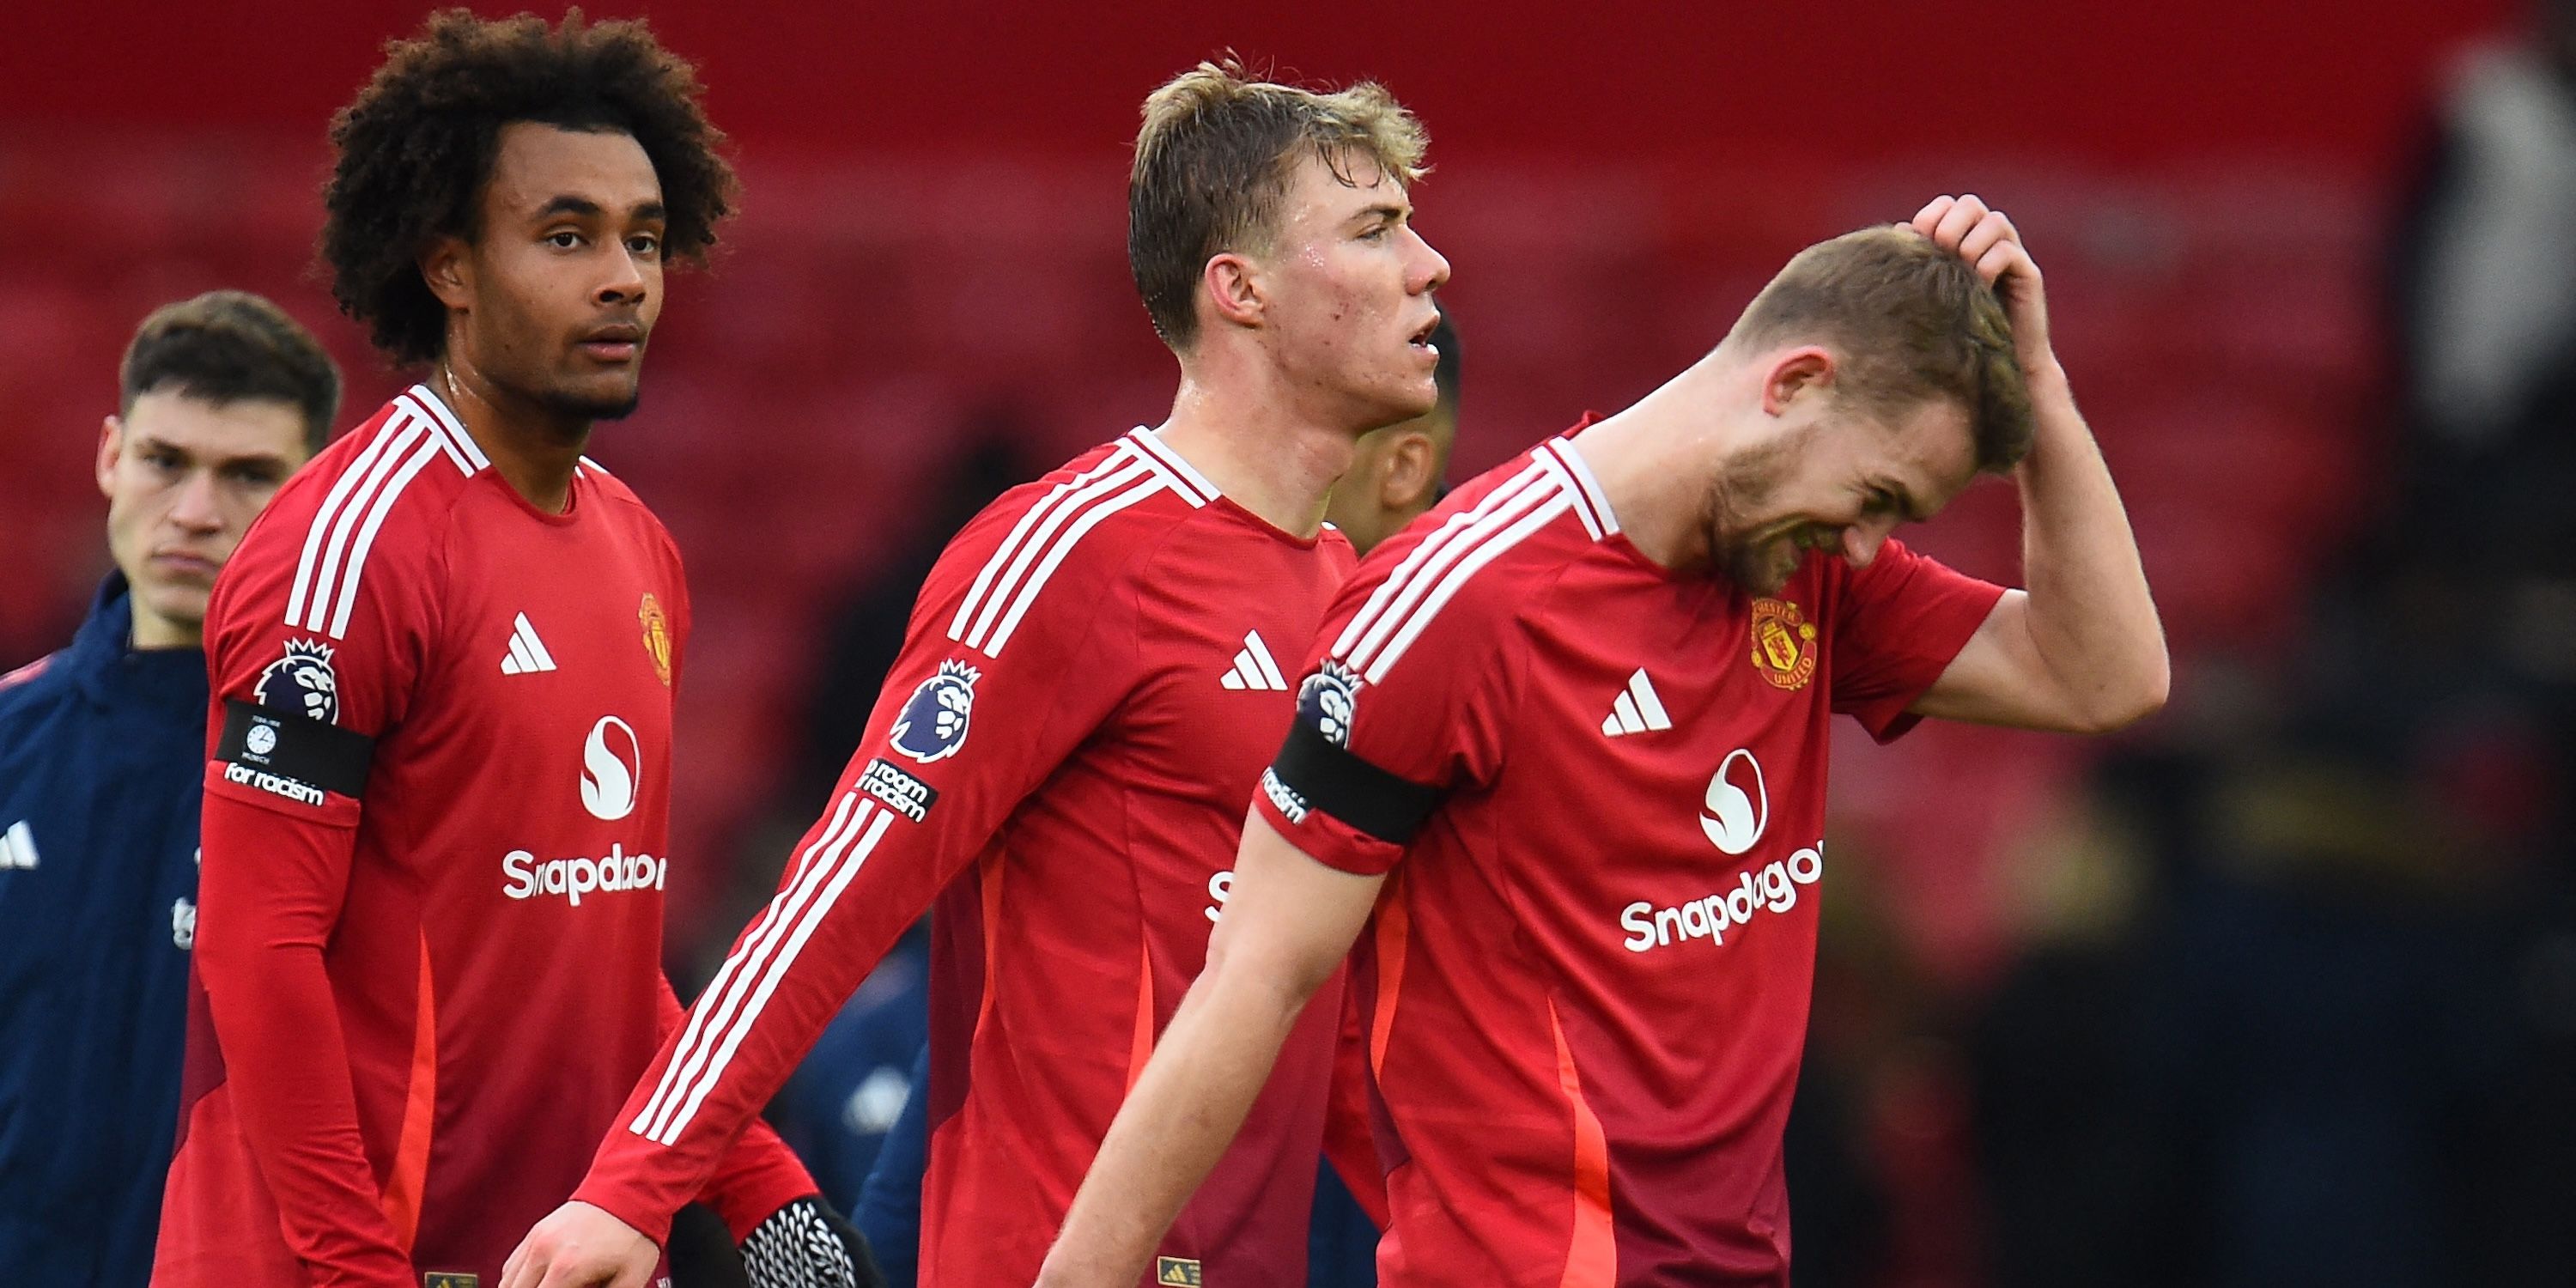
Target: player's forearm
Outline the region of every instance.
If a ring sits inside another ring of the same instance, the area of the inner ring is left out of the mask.
[[[875,806],[854,786],[864,752],[846,773],[834,806],[809,830],[768,909],[741,933],[716,977],[672,1032],[612,1123],[573,1199],[603,1209],[659,1244],[667,1239],[671,1215],[700,1194],[733,1144],[815,1043],[829,1020],[956,867],[971,850]]]
[[[775,1196],[780,1202],[815,1191],[809,1180],[794,1194],[778,1195],[779,1170],[762,1166],[740,1146],[759,1109],[785,1077],[762,1066],[718,1066],[711,1053],[721,1040],[703,1036],[715,1026],[701,1022],[698,1043],[680,1042],[686,1031],[674,1034],[615,1118],[571,1200],[599,1207],[658,1244],[667,1243],[674,1214],[693,1200],[708,1199],[731,1228],[746,1220],[755,1225],[768,1214],[751,1210]],[[781,1015],[776,1023],[793,1031],[778,1035],[799,1052],[810,1046],[820,1024],[807,1031],[799,1016]],[[724,1010],[712,988],[699,1005]]]
[[[790,1201],[820,1193],[822,1189],[769,1123],[754,1117],[730,1147],[699,1197],[722,1218],[738,1244]]]
[[[2133,722],[2161,708],[2169,686],[2169,664],[2160,623],[2124,506],[2093,436],[2075,406],[2064,371],[2052,361],[2029,375],[2035,422],[2034,446],[2019,471],[2024,530],[2024,576],[2029,595],[2027,621],[2033,646],[2086,728],[2104,732]]]
[[[226,1086],[244,1141],[276,1204],[284,1234],[320,1288],[392,1288],[414,1280],[363,1144],[347,1048],[323,954],[346,881],[349,836],[330,827],[281,826],[273,814],[210,794],[203,810],[199,933],[192,951],[226,1069]]]
[[[1137,1282],[1160,1239],[1242,1126],[1307,998],[1302,980],[1263,979],[1247,962],[1229,970],[1214,962],[1186,996],[1143,1073],[1123,1104],[1076,1197],[1039,1278],[1043,1288],[1124,1288]]]
[[[737,1243],[788,1202],[819,1192],[819,1187],[776,1131],[755,1117],[733,1143],[698,1197],[723,1219]],[[685,1023],[686,1014],[667,978],[657,975],[657,1018],[664,1041]]]
[[[312,1271],[316,1288],[391,1288],[413,1282],[408,1260],[398,1245],[364,1149],[337,1011],[318,950],[305,945],[230,945],[220,932],[197,940],[198,959],[241,1133],[273,1199],[288,1243]]]

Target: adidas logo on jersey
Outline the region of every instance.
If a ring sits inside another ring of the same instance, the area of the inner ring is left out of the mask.
[[[501,668],[502,674],[511,675],[556,671],[557,666],[524,613],[515,614],[513,629]]]
[[[1630,676],[1626,689],[1616,697],[1611,713],[1602,721],[1601,730],[1606,736],[1617,737],[1650,731],[1665,731],[1674,727],[1643,667]]]
[[[1230,670],[1221,678],[1222,687],[1229,690],[1275,691],[1285,692],[1289,687],[1269,650],[1256,632],[1247,632],[1244,638],[1245,647],[1235,654]]]
[[[39,857],[27,824],[24,820],[11,824],[4,832],[0,832],[0,870],[13,869],[33,870],[38,866]]]

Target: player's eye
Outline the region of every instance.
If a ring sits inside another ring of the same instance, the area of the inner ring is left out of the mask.
[[[631,236],[626,240],[630,252],[639,256],[657,256],[661,248],[661,241],[658,235],[644,233]]]
[[[227,478],[237,483],[255,486],[270,485],[281,481],[282,475],[275,467],[266,465],[236,465],[224,471]]]
[[[162,472],[176,472],[184,468],[185,462],[177,453],[165,451],[149,451],[142,454],[143,461],[149,467]]]
[[[583,241],[580,233],[567,229],[548,234],[545,238],[546,243],[560,249],[574,249]]]

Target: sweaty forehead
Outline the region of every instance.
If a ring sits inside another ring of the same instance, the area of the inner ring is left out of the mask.
[[[502,127],[486,195],[488,212],[521,217],[533,217],[559,198],[570,198],[618,214],[662,202],[662,192],[649,156],[633,136],[617,129],[577,130],[530,122],[517,122]]]
[[[1387,173],[1367,151],[1350,148],[1338,149],[1330,163],[1311,147],[1301,145],[1287,185],[1287,207],[1291,217],[1334,222],[1379,207],[1409,208],[1409,196],[1404,184]]]

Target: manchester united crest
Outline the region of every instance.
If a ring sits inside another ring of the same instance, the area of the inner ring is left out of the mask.
[[[672,682],[671,659],[671,642],[666,617],[655,596],[649,592],[643,595],[639,612],[644,646],[659,678],[668,687]]]
[[[1809,683],[1816,668],[1816,629],[1794,602],[1765,597],[1754,600],[1750,627],[1751,661],[1766,681],[1783,690],[1797,691]]]

